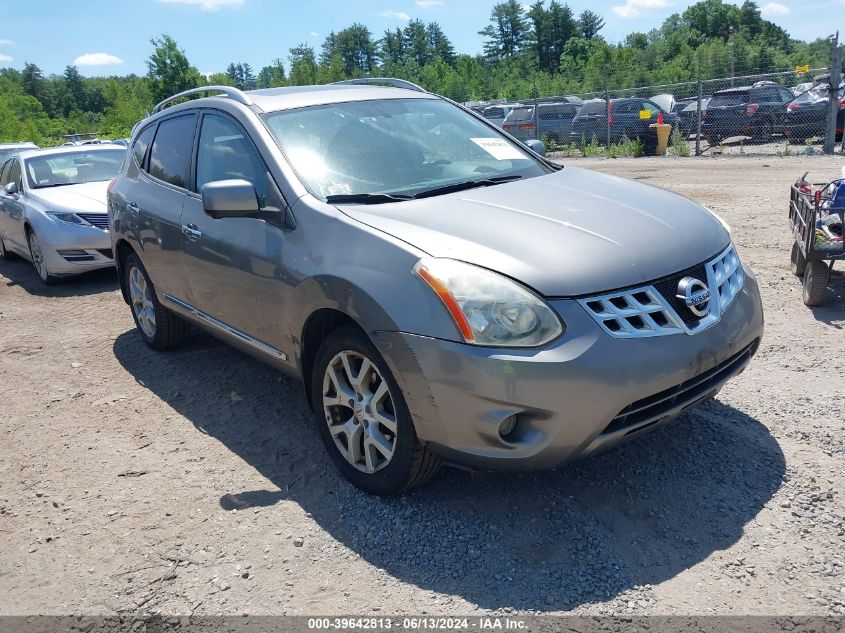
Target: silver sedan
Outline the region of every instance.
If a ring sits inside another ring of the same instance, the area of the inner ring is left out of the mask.
[[[84,146],[84,147],[23,151],[7,160],[0,170],[0,259],[17,255],[31,261],[41,280],[48,284],[61,277],[113,266],[110,231],[106,199],[109,182],[118,174],[126,149],[115,146]]]

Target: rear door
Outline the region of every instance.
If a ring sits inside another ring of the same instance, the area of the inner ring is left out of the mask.
[[[181,215],[186,197],[197,121],[196,113],[190,112],[162,119],[158,124],[139,178],[138,186],[132,188],[127,197],[127,208],[138,217],[135,222],[137,240],[140,244],[142,260],[156,288],[159,298],[185,296],[184,266],[182,260],[182,234]]]
[[[182,236],[182,264],[188,278],[188,287],[184,300],[199,311],[198,316],[210,325],[265,353],[281,358],[286,339],[284,325],[281,321],[282,307],[292,282],[283,269],[286,238],[285,213],[286,205],[258,150],[243,128],[230,115],[210,109],[202,114],[191,194],[186,197],[181,223],[186,231]],[[200,192],[205,183],[232,179],[248,180],[256,190],[261,211],[248,217],[213,218],[205,213]]]

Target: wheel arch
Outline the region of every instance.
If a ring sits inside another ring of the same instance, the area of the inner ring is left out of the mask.
[[[130,305],[130,300],[123,271],[125,262],[129,255],[136,252],[126,239],[119,239],[114,246],[114,260],[117,271],[121,292],[125,302]]]

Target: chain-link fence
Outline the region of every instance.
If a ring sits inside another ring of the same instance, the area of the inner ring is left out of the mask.
[[[722,153],[786,154],[831,152],[841,143],[845,152],[845,83],[836,80],[832,91],[828,68],[802,68],[789,71],[745,75],[670,84],[606,90],[576,95],[563,95],[488,105],[479,111],[521,140],[542,139],[550,151],[559,151],[569,155],[638,155],[655,153],[659,147],[658,126],[662,123],[668,135],[669,153],[681,156]]]

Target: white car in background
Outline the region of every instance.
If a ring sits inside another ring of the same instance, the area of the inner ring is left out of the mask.
[[[5,161],[0,169],[0,258],[7,259],[16,255],[31,261],[41,280],[47,285],[60,277],[113,266],[109,219],[107,211],[107,186],[120,170],[126,149],[115,145],[89,146],[23,151]]]

